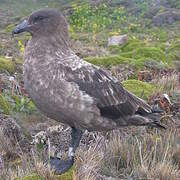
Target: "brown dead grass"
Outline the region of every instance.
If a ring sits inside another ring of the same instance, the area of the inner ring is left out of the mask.
[[[180,133],[178,129],[174,129],[163,131],[155,130],[157,129],[151,130],[149,134],[145,131],[142,132],[140,128],[137,128],[137,132],[135,136],[130,130],[124,130],[124,132],[117,130],[112,132],[107,136],[97,136],[96,142],[86,151],[83,149],[79,149],[76,155],[76,159],[72,177],[72,180],[103,180],[108,177],[113,177],[119,179],[126,179],[130,178],[137,179],[158,179],[167,180],[171,179],[173,180],[180,179]],[[21,157],[22,166],[17,165],[13,167],[4,168],[3,173],[0,179],[7,179],[17,177],[23,177],[30,174],[36,174],[46,180],[54,180],[58,178],[45,167],[39,157],[33,152],[30,158],[25,155]]]
[[[101,145],[101,151],[95,151],[88,154],[85,151],[83,157],[81,154],[81,161],[75,163],[78,165],[76,166],[77,170],[81,169],[86,175],[90,173],[89,179],[100,179],[100,177],[112,177],[122,179],[132,178],[139,179],[160,179],[164,180],[169,179],[179,179],[180,177],[179,161],[180,157],[179,148],[179,141],[180,135],[178,130],[173,129],[168,131],[154,131],[154,133],[149,134],[147,133],[134,137],[130,135],[126,137],[122,136],[122,134],[118,132],[112,132],[108,141],[104,141]],[[78,179],[86,179],[84,175],[83,178],[77,174]],[[89,167],[83,170],[82,167]],[[90,175],[94,173],[94,176]],[[96,176],[98,173],[99,177]]]
[[[112,165],[116,167],[116,170],[122,171],[122,176],[118,176],[118,171],[117,173],[116,177],[124,178],[132,173],[131,177],[138,178],[142,178],[143,172],[147,175],[147,179],[152,178],[153,180],[156,174],[156,178],[163,177],[163,180],[168,175],[170,180],[171,175],[173,178],[175,176],[179,178],[180,172],[176,164],[173,164],[172,159],[173,159],[173,155],[177,148],[179,136],[178,131],[174,131],[162,132],[157,131],[152,134],[145,134],[139,137],[134,137],[130,136],[129,138],[123,139],[119,134],[109,143],[112,144],[113,142],[113,150],[108,148],[106,152],[108,157],[113,157],[113,152],[118,152],[114,156],[115,158],[111,162],[109,158],[105,161],[109,166],[110,170]],[[167,170],[170,169],[167,173],[163,172],[164,168],[165,166]],[[110,145],[106,146],[110,148]],[[138,170],[143,170],[142,172]],[[119,157],[118,155],[119,152]],[[172,175],[173,172],[173,176]]]

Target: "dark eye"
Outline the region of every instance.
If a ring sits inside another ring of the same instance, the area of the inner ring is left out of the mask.
[[[46,17],[41,16],[37,16],[35,17],[34,18],[34,23],[42,20],[46,18]]]

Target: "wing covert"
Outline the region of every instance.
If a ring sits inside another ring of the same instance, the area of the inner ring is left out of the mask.
[[[64,78],[65,80],[76,84],[79,88],[79,90],[84,92],[92,97],[96,102],[97,106],[99,109],[102,116],[113,119],[117,119],[120,117],[127,117],[133,115],[141,106],[146,112],[146,108],[148,112],[151,108],[142,100],[133,95],[124,89],[121,83],[108,72],[105,70],[101,68],[95,66],[80,59],[78,59],[78,62],[75,59],[75,62],[73,63],[79,63],[79,66],[75,65],[79,68],[72,68],[70,64],[66,66],[65,67],[62,63],[61,66],[64,66],[58,69],[63,69]]]

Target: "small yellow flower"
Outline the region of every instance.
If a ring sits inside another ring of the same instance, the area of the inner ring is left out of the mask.
[[[24,53],[24,46],[20,40],[18,42],[18,47],[20,48],[20,52],[23,53]]]

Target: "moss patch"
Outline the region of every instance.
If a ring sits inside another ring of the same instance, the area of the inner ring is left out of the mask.
[[[0,96],[0,111],[2,111],[2,113],[9,115],[10,113],[10,108],[7,101],[5,99],[1,94]]]
[[[116,54],[116,56],[120,56],[122,58],[127,58],[131,59],[130,64],[135,66],[136,68],[141,69],[144,64],[151,59],[152,59],[158,62],[162,62],[166,64],[171,65],[171,61],[174,59],[179,59],[175,56],[177,56],[177,52],[175,55],[175,50],[177,51],[178,47],[179,49],[178,43],[177,43],[170,48],[169,52],[166,51],[168,45],[157,42],[155,43],[149,43],[146,41],[135,39],[130,39],[127,43],[121,46],[113,46],[109,47],[109,50],[111,54]],[[172,55],[172,50],[172,48],[174,52]]]
[[[153,94],[154,90],[155,90],[155,86],[151,84],[144,82],[136,80],[126,80],[128,81],[123,81],[122,83],[124,87],[124,88],[133,93],[137,96],[141,98],[146,99]]]
[[[142,47],[138,48],[133,51],[121,53],[120,55],[124,57],[137,59],[144,58],[149,58],[154,59],[158,61],[165,61],[165,55],[163,51],[159,48],[155,47]]]
[[[120,54],[122,52],[127,52],[132,51],[136,49],[147,45],[146,44],[144,41],[140,41],[136,39],[134,39],[136,40],[132,39],[130,40],[125,44],[121,46],[113,46],[109,47],[110,52],[113,54]]]
[[[109,67],[120,64],[125,64],[133,62],[133,59],[119,56],[107,56],[105,57],[91,57],[85,58],[85,60],[95,65],[101,66],[101,65],[107,68],[111,68]]]
[[[131,52],[123,53],[120,55],[111,56],[99,57],[89,57],[85,58],[85,60],[95,65],[102,66],[109,68],[116,65],[123,64],[129,64],[137,68],[137,69],[141,69],[147,61],[152,60],[152,59],[158,62],[164,62],[165,61],[165,57],[163,54],[162,56],[157,54],[157,56],[154,54],[150,54],[153,52],[149,52],[149,57],[147,56],[148,57],[143,56],[143,52],[144,53],[148,52],[148,50],[146,51],[141,50],[138,56],[138,52],[136,55],[136,51]],[[158,59],[154,58],[156,57],[160,57]],[[141,53],[142,55],[140,55]],[[161,60],[162,58],[162,61]]]
[[[10,59],[8,58],[9,59],[2,57],[0,57],[0,71],[7,71],[12,74],[16,71],[16,66],[14,62],[13,62],[11,58]],[[16,64],[21,66],[22,65],[22,61],[21,60],[17,60],[19,61],[16,61]]]
[[[53,177],[52,179],[59,180],[73,180],[73,176],[74,168],[71,168],[69,171],[61,175]],[[22,178],[17,178],[14,180],[44,180],[45,178],[39,175],[34,173],[35,174],[28,175]]]
[[[73,180],[74,167],[72,167],[69,171],[61,175],[56,177],[56,180]]]
[[[43,177],[40,176],[36,174],[31,174],[33,175],[29,175],[22,178],[17,178],[14,180],[43,180]]]

